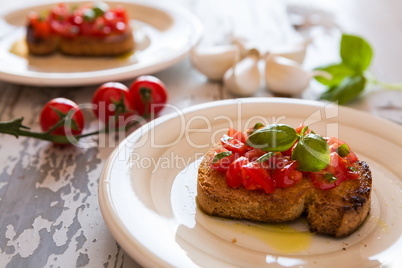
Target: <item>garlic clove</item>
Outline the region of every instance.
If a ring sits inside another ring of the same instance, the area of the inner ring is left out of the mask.
[[[261,82],[261,78],[260,71],[258,65],[260,57],[258,50],[251,50],[249,55],[239,61],[232,67],[225,72],[223,80],[226,87],[231,93],[242,96],[249,96],[255,93],[259,89]]]
[[[304,60],[308,46],[312,41],[311,39],[307,39],[303,42],[297,43],[298,44],[293,44],[290,46],[281,48],[281,49],[272,50],[270,54],[274,54],[278,56],[284,57],[297,62],[297,63],[302,64]]]
[[[239,49],[236,45],[222,45],[218,46],[215,46],[199,48],[193,48],[191,52],[191,59],[194,66],[196,68],[210,79],[215,80],[222,80],[224,74],[235,62],[237,54]]]
[[[265,78],[267,87],[272,91],[276,93],[287,94],[296,94],[300,93],[308,87],[312,75],[308,72],[302,69],[301,65],[294,61],[287,58],[271,54],[267,56],[265,63]]]

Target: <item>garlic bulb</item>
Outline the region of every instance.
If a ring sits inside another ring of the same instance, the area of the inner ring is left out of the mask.
[[[191,59],[193,64],[199,71],[205,75],[210,79],[215,80],[222,80],[224,73],[234,64],[239,48],[235,45],[219,45],[221,46],[216,46],[200,48],[194,48],[191,52]]]
[[[261,79],[260,72],[258,66],[260,55],[258,51],[254,49],[250,51],[249,55],[239,61],[232,67],[225,72],[223,80],[225,85],[229,91],[237,95],[244,96],[249,96],[256,92],[259,88],[261,83]]]
[[[272,91],[277,93],[288,94],[296,94],[300,93],[307,88],[311,79],[315,76],[322,76],[331,79],[331,75],[327,73],[322,71],[318,71],[308,72],[303,69],[300,64],[294,61],[287,58],[271,54],[267,56],[265,63],[265,78],[267,87]]]

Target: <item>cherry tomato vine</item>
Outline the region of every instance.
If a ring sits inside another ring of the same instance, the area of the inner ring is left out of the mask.
[[[94,93],[92,101],[93,111],[97,118],[101,121],[105,123],[105,128],[83,134],[84,124],[84,118],[81,110],[77,104],[70,100],[63,98],[58,98],[50,100],[42,109],[39,120],[41,126],[42,132],[31,131],[29,127],[23,124],[24,117],[17,118],[6,122],[0,122],[0,133],[12,135],[17,138],[21,136],[30,137],[48,141],[58,144],[73,144],[85,137],[106,133],[121,131],[126,131],[140,122],[138,116],[143,120],[149,119],[151,115],[159,113],[167,101],[167,94],[165,85],[157,78],[152,76],[141,76],[131,84],[129,89],[123,84],[116,82],[110,82],[102,84]],[[151,109],[154,105],[157,108]]]

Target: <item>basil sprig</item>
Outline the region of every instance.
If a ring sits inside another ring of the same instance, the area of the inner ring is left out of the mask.
[[[296,130],[289,126],[284,124],[271,124],[271,125],[258,129],[248,137],[246,144],[251,147],[260,149],[267,152],[281,152],[289,149],[298,141],[291,155],[292,160],[296,160],[300,163],[298,169],[301,171],[308,171],[315,172],[323,169],[330,163],[330,152],[328,144],[324,138],[317,134],[311,133],[306,134],[307,128],[304,128],[299,135]],[[273,155],[268,153],[262,156],[260,160],[268,159]]]
[[[316,77],[317,81],[329,87],[327,90],[321,94],[320,98],[330,101],[336,101],[340,104],[344,104],[354,99],[363,92],[366,85],[367,80],[365,76],[365,71],[369,68],[373,55],[373,49],[367,41],[360,37],[352,35],[343,34],[341,39],[340,48],[340,52],[341,62],[317,68],[316,69],[325,71],[331,74],[332,78],[331,80],[321,77]]]

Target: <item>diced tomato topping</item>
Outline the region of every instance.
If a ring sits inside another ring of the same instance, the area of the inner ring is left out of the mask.
[[[273,174],[273,179],[277,188],[285,188],[293,186],[297,184],[301,181],[302,177],[302,173],[296,169],[298,165],[297,161],[290,161],[289,163],[282,168],[276,168]]]
[[[226,173],[226,182],[229,187],[233,188],[237,188],[243,185],[245,189],[252,190],[262,189],[266,193],[273,193],[276,188],[287,188],[296,185],[301,181],[303,176],[310,176],[313,184],[318,188],[325,190],[331,189],[337,186],[343,181],[350,179],[358,179],[361,174],[351,165],[357,160],[357,156],[349,148],[340,148],[338,153],[338,148],[345,143],[335,137],[325,138],[330,148],[330,162],[324,170],[317,172],[301,172],[297,170],[298,162],[290,159],[292,152],[297,144],[297,140],[291,148],[283,152],[269,153],[267,160],[257,162],[256,160],[268,153],[260,149],[247,146],[246,141],[249,135],[229,127],[228,133],[221,138],[221,142],[223,149],[216,152],[229,151],[233,154],[223,158],[212,164],[212,159],[210,164],[212,168],[219,170]],[[300,134],[306,125],[302,124],[295,129]],[[310,129],[306,129],[305,134],[311,133]],[[338,154],[344,155],[346,151],[347,155],[342,157]]]
[[[326,138],[328,144],[331,152],[336,152],[339,146],[340,146],[346,143],[340,140],[335,137],[328,137],[330,138]],[[357,161],[358,158],[357,157],[355,153],[353,152],[352,151],[348,145],[347,145],[349,150],[349,154],[343,157],[344,158],[348,160],[351,164]]]
[[[49,14],[47,17],[39,19],[39,15],[35,13],[30,14],[28,18],[30,23],[34,29],[34,35],[37,37],[47,37],[52,34],[54,34],[65,37],[72,37],[77,35],[102,37],[114,33],[123,33],[129,29],[129,18],[125,9],[120,6],[112,9],[106,10],[102,13],[96,13],[94,7],[90,4],[83,5],[76,9],[70,9],[65,3],[61,3],[49,10]]]
[[[268,172],[262,167],[260,163],[256,162],[251,162],[241,168],[241,172],[242,184],[246,189],[251,190],[263,189],[267,194],[275,192],[275,186],[274,182]]]
[[[314,186],[320,189],[324,190],[328,190],[333,188],[339,185],[340,184],[340,180],[337,179],[330,182],[329,177],[333,176],[331,174],[325,171],[320,171],[322,172],[311,172],[311,179]]]
[[[247,157],[250,162],[253,161],[257,160],[260,157],[265,154],[266,154],[266,152],[258,148],[254,148],[250,150],[245,153],[245,157]]]
[[[284,168],[289,162],[290,161],[288,157],[285,157],[282,153],[278,152],[276,152],[266,163],[270,169],[274,170],[279,168],[280,169]]]
[[[335,151],[330,154],[330,162],[328,166],[322,171],[318,172],[311,172],[311,178],[314,185],[319,188],[325,190],[331,189],[339,185],[343,181],[347,180],[348,176],[346,167],[345,163],[342,159]]]
[[[231,164],[235,159],[235,155],[232,154],[223,158],[222,158],[214,163],[213,162],[212,164],[214,157],[211,158],[210,163],[210,167],[216,170],[218,170],[225,173]],[[228,150],[223,148],[217,150],[214,155],[215,156],[219,153],[224,152],[228,152]]]
[[[221,138],[221,143],[224,148],[234,153],[239,155],[243,155],[247,150],[247,146],[242,142],[235,138],[225,135]]]
[[[353,170],[353,168],[352,167],[348,167],[347,170],[347,178],[350,179],[358,179],[360,176],[359,172],[357,170]]]
[[[229,187],[233,188],[237,188],[241,186],[242,184],[241,170],[243,166],[248,164],[249,162],[247,158],[243,156],[236,159],[236,160],[232,162],[226,172],[226,182]]]
[[[247,139],[247,135],[241,131],[238,131],[232,128],[229,128],[228,133],[227,131],[227,136],[234,138],[244,143],[245,143]]]

